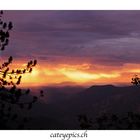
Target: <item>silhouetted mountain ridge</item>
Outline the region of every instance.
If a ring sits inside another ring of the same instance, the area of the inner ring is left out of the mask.
[[[53,129],[78,129],[79,125],[78,126],[77,116],[80,114],[85,114],[90,117],[94,120],[98,117],[104,113],[109,114],[113,113],[119,115],[117,114],[122,115],[127,113],[128,112],[133,112],[140,113],[140,87],[138,86],[130,86],[120,87],[112,85],[93,85],[88,88],[78,87],[63,87],[59,88],[53,87],[41,87],[41,88],[44,92],[45,96],[45,100],[37,102],[29,113],[33,120],[31,123],[36,122],[39,124],[37,128],[34,123],[31,127],[35,128],[36,130],[39,126],[39,128]],[[47,100],[51,100],[50,102]]]

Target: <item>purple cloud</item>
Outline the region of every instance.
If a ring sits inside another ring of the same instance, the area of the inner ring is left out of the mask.
[[[14,27],[13,31],[11,35],[10,45],[2,55],[3,56],[8,56],[12,54],[15,58],[19,59],[30,58],[36,58],[40,61],[48,61],[61,63],[62,62],[79,61],[84,62],[98,63],[106,65],[122,65],[126,63],[139,63],[140,57],[140,11],[76,11],[47,11],[5,11],[4,15],[6,20],[10,20],[14,22]]]

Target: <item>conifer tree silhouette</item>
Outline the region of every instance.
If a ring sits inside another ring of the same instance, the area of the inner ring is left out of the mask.
[[[16,111],[16,114],[13,110],[13,108],[17,107],[21,109],[22,110],[23,109],[30,110],[35,102],[38,100],[38,97],[36,96],[31,97],[29,101],[21,100],[23,96],[28,96],[30,92],[30,88],[25,91],[21,90],[18,86],[21,82],[22,76],[27,73],[31,73],[33,69],[36,65],[37,64],[37,60],[33,60],[29,61],[24,69],[11,69],[10,64],[13,63],[13,57],[11,56],[10,55],[6,62],[1,62],[0,67],[0,129],[26,129],[25,126],[25,122],[26,124],[29,120],[28,117],[24,117],[21,121],[18,120],[19,116],[19,115]],[[6,22],[2,19],[4,12],[2,11],[0,11],[0,51],[4,51],[6,48],[8,46],[10,37],[10,33],[13,29],[13,25],[12,21]],[[8,125],[12,122],[15,122],[16,125],[12,128]],[[39,97],[43,97],[44,95],[42,90],[41,89]]]

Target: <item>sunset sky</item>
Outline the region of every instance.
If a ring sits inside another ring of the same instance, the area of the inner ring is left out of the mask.
[[[7,21],[12,21],[14,25],[13,31],[11,33],[10,41],[9,45],[4,52],[1,52],[0,60],[5,60],[10,55],[14,57],[13,67],[24,67],[27,61],[33,59],[38,59],[38,66],[34,69],[32,74],[23,76],[22,83],[24,85],[50,85],[61,84],[59,85],[68,84],[86,85],[101,84],[127,84],[131,82],[131,79],[134,74],[139,74],[140,72],[140,11],[71,11],[5,11],[4,18]]]

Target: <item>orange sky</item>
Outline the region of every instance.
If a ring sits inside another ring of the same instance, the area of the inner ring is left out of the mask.
[[[36,59],[39,61],[37,67],[33,70],[32,74],[28,74],[24,75],[21,81],[21,86],[30,86],[34,85],[38,86],[43,85],[54,85],[75,84],[82,85],[105,84],[131,84],[131,79],[134,75],[140,73],[140,68],[139,64],[140,56],[140,17],[139,19],[140,11],[104,11],[100,10],[96,11],[93,10],[89,11],[55,11],[40,11],[6,11],[4,15],[5,20],[12,21],[14,25],[14,27],[10,34],[10,45],[2,52],[0,56],[4,58],[11,56],[14,58],[13,67],[24,68],[26,62],[31,59]]]
[[[0,56],[4,58],[11,56],[14,58],[13,67],[24,68],[26,62],[31,59],[37,59],[39,62],[31,74],[25,74],[20,82],[22,86],[58,85],[71,84],[85,85],[104,84],[131,84],[131,79],[134,75],[140,73],[140,68],[139,64],[140,56],[140,17],[139,19],[140,11],[84,11],[58,11],[6,11],[5,14],[6,20],[14,22],[14,27],[10,35],[10,45],[2,52]]]
[[[21,86],[26,86],[30,85],[31,86],[51,85],[62,84],[60,85],[68,84],[72,85],[70,84],[84,85],[103,84],[130,84],[132,76],[135,74],[139,74],[140,72],[140,66],[137,64],[126,64],[122,66],[106,66],[95,64],[86,63],[76,64],[48,64],[41,62],[34,68],[32,73],[23,75]],[[17,64],[13,63],[13,67],[24,68],[26,65],[26,63],[20,62],[15,63]]]

